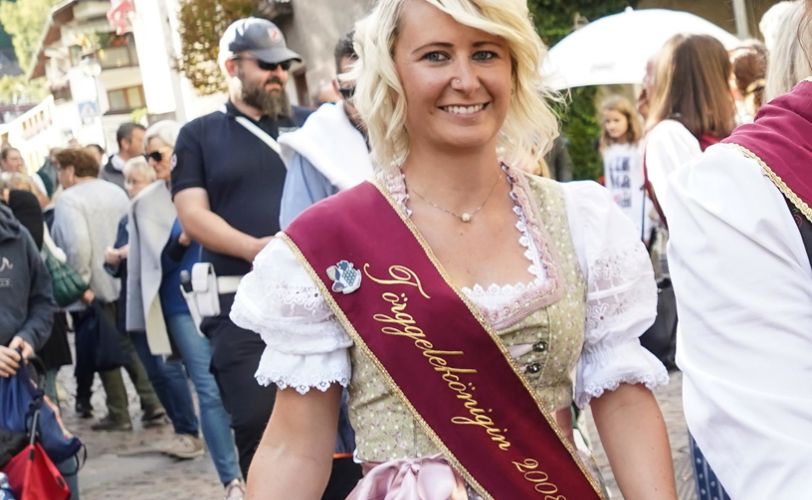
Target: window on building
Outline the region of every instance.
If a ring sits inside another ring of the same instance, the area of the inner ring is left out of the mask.
[[[72,99],[70,87],[67,83],[63,84],[50,87],[51,94],[53,95],[55,101],[59,102],[68,101]]]
[[[132,110],[145,107],[145,102],[143,88],[141,85],[121,89],[111,90],[107,92],[110,113],[130,112]]]
[[[311,105],[308,87],[306,77],[306,68],[302,65],[294,71],[293,76],[298,102],[299,105],[303,106],[307,106]]]
[[[71,67],[76,67],[81,63],[82,57],[82,47],[79,45],[71,45],[68,49],[69,56],[70,62]]]
[[[103,69],[111,69],[123,67],[138,66],[138,61],[133,36],[130,32],[121,36],[110,35],[103,42],[103,47],[98,50],[97,55],[99,63]]]

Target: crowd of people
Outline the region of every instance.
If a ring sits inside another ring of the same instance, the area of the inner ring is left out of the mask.
[[[56,375],[61,366],[75,365],[75,412],[96,431],[133,432],[122,368],[137,391],[142,427],[172,425],[173,435],[158,450],[181,460],[209,454],[228,500],[250,498],[356,499],[605,498],[606,490],[578,426],[578,413],[589,405],[619,488],[627,499],[675,499],[676,484],[665,422],[652,390],[669,382],[668,370],[683,370],[684,404],[699,499],[802,498],[808,493],[812,396],[808,382],[812,302],[812,1],[785,2],[778,31],[730,51],[709,35],[677,34],[651,59],[636,105],[632,96],[608,95],[596,108],[603,131],[597,140],[604,163],[603,184],[571,180],[572,171],[540,69],[546,51],[523,0],[378,0],[371,13],[338,41],[334,52],[337,77],[316,111],[291,105],[285,91],[292,61],[302,61],[273,22],[254,17],[237,20],[221,35],[218,60],[229,90],[224,108],[184,123],[121,124],[114,155],[95,145],[54,148],[38,172],[28,175],[19,150],[7,144],[0,155],[0,377],[12,377],[26,359],[43,360],[42,389],[59,405]],[[114,331],[113,368],[103,364],[86,339]],[[58,463],[75,500],[80,497],[75,463]],[[105,412],[90,402],[96,372],[104,389]]]

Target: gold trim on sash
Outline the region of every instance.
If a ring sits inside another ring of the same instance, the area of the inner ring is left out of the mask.
[[[582,462],[574,447],[563,434],[555,421],[548,413],[536,393],[524,377],[508,350],[474,304],[452,284],[450,278],[417,228],[409,218],[404,216],[391,196],[378,182],[372,183],[413,235],[445,282],[463,302],[473,316],[491,337],[512,369],[532,398],[538,409],[571,456],[599,498],[605,499],[602,489]],[[279,237],[286,242],[320,290],[323,297],[344,329],[352,338],[355,343],[374,364],[394,393],[409,410],[422,429],[443,452],[443,456],[463,477],[470,485],[486,499],[493,499],[492,495],[486,491],[448,449],[442,440],[426,422],[403,393],[380,361],[372,352],[338,305],[318,274],[312,267],[296,244],[285,233],[280,233]],[[559,282],[557,286],[562,287],[563,283]]]
[[[792,191],[792,190],[759,156],[747,148],[739,144],[731,142],[731,144],[741,151],[740,152],[757,163],[765,174],[778,189],[811,223],[812,221],[812,208]]]
[[[357,347],[361,349],[376,367],[392,391],[409,410],[423,430],[442,451],[444,457],[482,497],[488,500],[494,500],[492,495],[490,495],[458,461],[435,432],[424,420],[398,386],[380,361],[368,347],[363,339],[338,305],[318,274],[311,266],[298,247],[285,233],[279,233],[277,237],[286,242],[320,290],[323,297],[344,329],[350,336]]]

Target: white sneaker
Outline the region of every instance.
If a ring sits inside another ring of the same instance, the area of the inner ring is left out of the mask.
[[[171,456],[181,459],[192,459],[204,455],[205,451],[203,442],[200,438],[186,434],[177,434],[165,445],[160,447],[160,451]]]
[[[225,487],[225,500],[243,500],[246,493],[244,484],[242,480],[237,478],[229,482]]]

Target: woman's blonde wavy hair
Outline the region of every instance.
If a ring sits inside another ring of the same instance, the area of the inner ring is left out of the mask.
[[[367,126],[374,161],[380,166],[401,165],[409,154],[409,138],[406,126],[406,102],[402,85],[393,60],[394,46],[397,41],[400,15],[405,4],[410,1],[424,1],[450,16],[459,23],[503,38],[508,43],[512,66],[512,94],[506,118],[498,137],[498,153],[502,161],[515,166],[530,169],[535,167],[558,133],[557,119],[547,103],[547,98],[558,99],[543,84],[539,67],[547,51],[531,22],[526,0],[379,0],[373,11],[356,25],[355,44],[360,62],[351,75],[357,82],[353,102]]]

